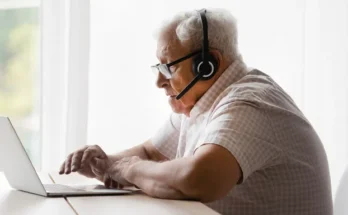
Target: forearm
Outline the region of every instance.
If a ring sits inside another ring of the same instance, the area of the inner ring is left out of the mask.
[[[150,140],[148,140],[142,144],[134,147],[130,149],[124,151],[113,155],[109,155],[109,158],[114,162],[118,160],[126,157],[137,156],[144,160],[150,160],[159,162],[166,161],[169,159],[162,154],[161,154],[152,143],[150,138]]]
[[[112,154],[107,156],[112,160],[110,161],[114,162],[121,159],[125,157],[137,156],[144,160],[149,160],[150,158],[145,149],[144,146],[144,145],[146,142],[144,143],[131,148],[118,153]]]
[[[160,163],[151,161],[140,161],[132,165],[127,174],[126,173],[126,178],[130,183],[134,184],[147,194],[151,196],[159,198],[174,199],[197,199],[198,196],[193,189],[192,183],[193,181],[191,164],[192,160],[191,158],[184,158]]]
[[[154,197],[172,199],[189,199],[198,200],[202,202],[209,202],[214,201],[223,197],[237,184],[238,180],[242,177],[242,173],[238,163],[232,154],[227,150],[218,145],[208,144],[199,148],[196,152],[194,156],[185,157],[163,162],[157,162],[142,160],[137,157],[132,157],[117,166],[113,172],[116,181],[121,180],[125,180],[131,184],[134,184],[147,194]]]

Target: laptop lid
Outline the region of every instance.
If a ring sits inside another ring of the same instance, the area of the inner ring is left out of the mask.
[[[71,189],[67,190],[63,189],[59,189],[54,191],[46,190],[40,179],[25,150],[9,118],[0,116],[0,169],[3,169],[6,177],[11,187],[19,190],[44,196],[72,196],[95,195],[115,195],[128,194],[134,192],[134,190],[102,189],[97,186],[70,186]],[[52,184],[51,189],[57,184]]]
[[[44,196],[47,196],[46,192],[26,152],[15,130],[8,117],[0,117],[0,164],[10,185],[14,188],[20,190]]]

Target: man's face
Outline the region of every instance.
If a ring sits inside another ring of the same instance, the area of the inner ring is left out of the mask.
[[[168,98],[173,111],[177,113],[183,113],[188,115],[193,106],[209,87],[206,83],[200,82],[196,83],[180,100],[176,100],[176,96],[193,80],[194,76],[192,70],[192,58],[183,61],[170,67],[172,74],[172,79],[166,79],[159,71],[157,79],[156,84],[159,88],[163,88]],[[161,63],[169,63],[174,61],[190,53],[191,51],[189,48],[182,45],[176,41],[169,43],[166,37],[160,37],[157,44],[157,57]]]

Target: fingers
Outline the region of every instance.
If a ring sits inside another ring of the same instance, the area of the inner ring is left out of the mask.
[[[119,189],[123,189],[124,187],[122,184],[118,183],[117,182],[117,186],[115,188]]]
[[[75,172],[79,170],[81,167],[81,163],[82,157],[84,153],[84,152],[87,148],[88,147],[84,147],[84,148],[75,152],[72,158],[71,169],[71,171]]]
[[[111,179],[111,177],[107,174],[105,174],[104,179],[104,185],[106,188],[121,189],[125,186],[122,185],[116,181]]]
[[[115,161],[112,166],[108,168],[107,172],[110,178],[118,183],[117,188],[121,189],[124,186],[132,186],[132,184],[126,180],[123,174],[125,170],[128,167],[124,164],[126,163],[121,161]]]
[[[60,168],[59,174],[63,174],[65,171],[65,163],[64,161]]]
[[[70,154],[63,163],[60,168],[59,173],[60,174],[64,174],[64,173],[68,174],[72,171],[77,171],[74,169],[78,169],[80,167],[81,159],[82,155],[84,150],[88,148],[87,146],[86,146],[81,149],[77,150],[77,151]]]
[[[117,186],[117,182],[113,180],[111,180],[110,187],[111,188],[116,188]]]
[[[123,185],[111,179],[111,184],[110,188],[117,189],[122,189],[123,187]]]
[[[103,182],[106,188],[110,188],[112,181],[109,175],[107,174],[105,174],[104,177],[104,181]]]
[[[70,174],[71,172],[71,165],[73,154],[70,154],[66,160],[65,163],[65,174]]]
[[[100,147],[96,145],[88,147],[84,152],[81,161],[81,168],[82,168],[87,164],[89,163],[92,157],[97,156],[103,158],[104,158],[104,154]]]
[[[83,153],[81,152],[79,153],[74,153],[73,158],[72,156],[71,170],[72,172],[76,172],[79,168],[80,170],[81,164],[80,166],[81,162],[81,161]]]

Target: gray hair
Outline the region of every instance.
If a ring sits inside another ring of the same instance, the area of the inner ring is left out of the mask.
[[[206,16],[208,24],[208,31],[209,47],[218,49],[228,62],[231,62],[237,58],[241,58],[238,49],[238,42],[237,38],[238,36],[236,20],[229,11],[222,9],[207,9]],[[197,50],[202,48],[203,35],[202,24],[199,12],[195,11],[186,11],[178,14],[168,21],[163,23],[154,36],[158,38],[160,34],[166,33],[172,33],[173,39],[178,40],[182,44],[189,45],[192,51]]]

